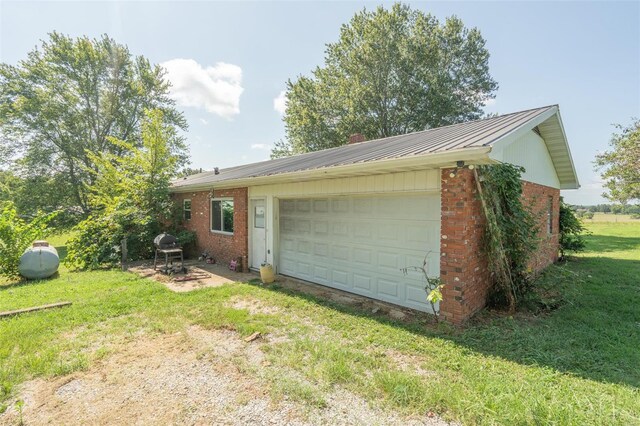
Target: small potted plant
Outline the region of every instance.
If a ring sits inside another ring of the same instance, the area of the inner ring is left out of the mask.
[[[261,280],[263,284],[269,284],[275,281],[275,275],[273,270],[272,265],[264,261],[261,265],[260,270],[260,274]]]

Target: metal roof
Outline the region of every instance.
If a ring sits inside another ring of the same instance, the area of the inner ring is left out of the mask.
[[[463,149],[487,147],[529,124],[538,120],[534,120],[545,113],[557,112],[558,107],[553,105],[499,116],[406,134],[352,144],[324,150],[223,169],[219,170],[219,175],[212,171],[197,174],[172,182],[173,190],[187,190],[191,187],[200,187],[235,180],[262,177],[343,166],[378,162],[378,161],[422,156],[450,151],[455,151],[464,153]]]

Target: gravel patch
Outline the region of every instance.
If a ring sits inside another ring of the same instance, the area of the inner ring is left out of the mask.
[[[243,297],[239,297],[237,296],[230,299],[227,306],[231,307],[235,309],[243,309],[248,311],[252,315],[258,314],[262,314],[273,315],[281,313],[281,309],[276,306],[266,304],[262,301],[258,299]]]
[[[24,401],[23,416],[25,424],[81,424],[144,425],[148,424],[287,425],[446,425],[441,419],[424,416],[420,418],[407,418],[370,404],[365,400],[343,389],[336,387],[323,391],[322,398],[326,403],[324,407],[308,406],[303,402],[286,398],[276,401],[270,397],[270,384],[265,378],[267,369],[274,368],[266,361],[261,348],[270,343],[267,337],[247,343],[233,330],[207,330],[193,326],[180,333],[156,336],[141,336],[135,340],[118,344],[111,355],[93,364],[90,370],[48,380],[38,379],[23,383],[19,398]],[[13,425],[19,422],[18,410],[14,402],[0,417],[0,425]],[[280,369],[271,373],[290,374],[295,379],[296,373]],[[237,368],[238,360],[249,365],[249,369]]]

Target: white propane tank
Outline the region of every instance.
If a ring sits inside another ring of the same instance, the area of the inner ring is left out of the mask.
[[[60,261],[59,256],[56,249],[48,244],[46,241],[37,241],[33,243],[32,247],[28,248],[20,258],[19,271],[21,275],[28,279],[40,279],[47,278],[55,274],[58,269]]]

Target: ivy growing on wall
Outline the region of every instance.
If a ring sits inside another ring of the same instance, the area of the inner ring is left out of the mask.
[[[487,223],[483,242],[493,282],[491,300],[494,305],[505,307],[512,313],[524,294],[530,289],[530,275],[528,262],[538,245],[538,224],[529,208],[523,204],[521,175],[524,169],[510,164],[483,165],[474,169],[478,192]]]

